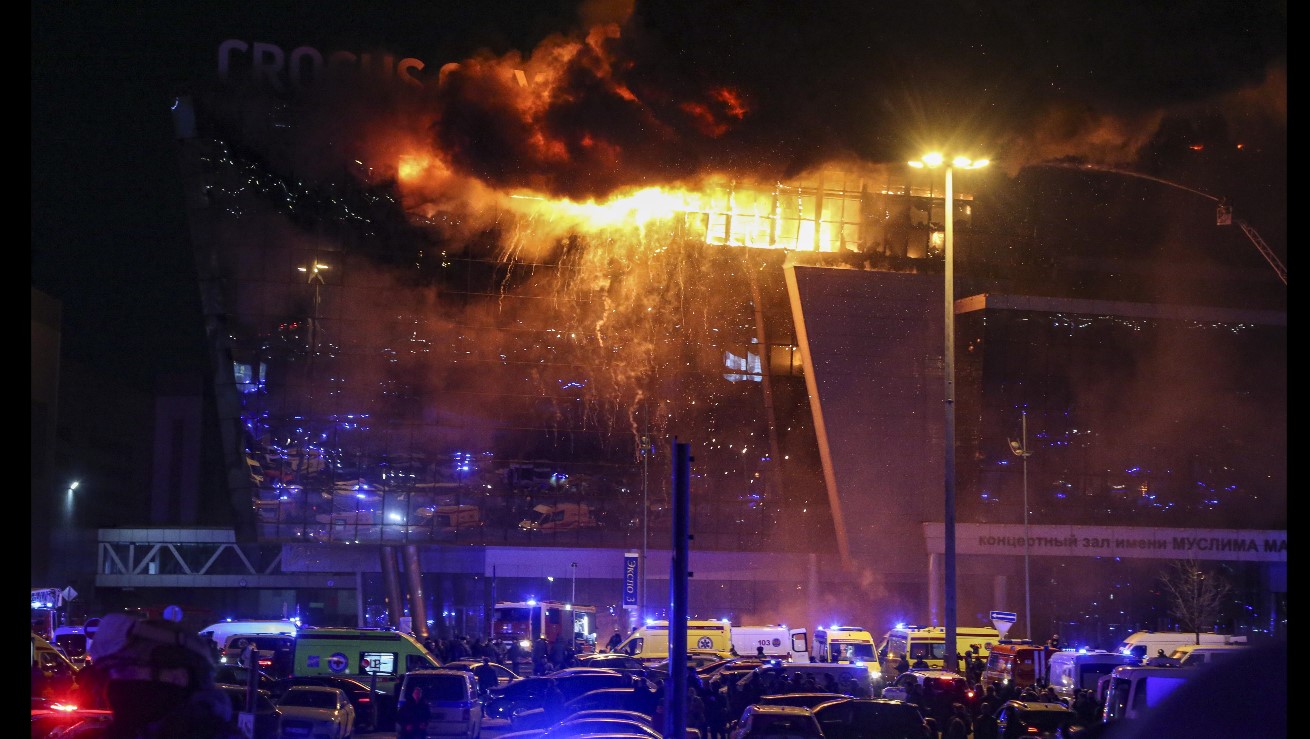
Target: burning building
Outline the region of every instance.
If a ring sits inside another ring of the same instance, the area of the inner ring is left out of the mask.
[[[288,95],[228,85],[177,100],[175,120],[214,361],[216,402],[239,538],[282,547],[284,568],[380,573],[404,547],[412,591],[433,594],[409,613],[460,630],[445,613],[479,611],[497,597],[545,597],[542,580],[560,558],[582,560],[587,600],[617,604],[617,553],[666,549],[670,537],[669,456],[674,439],[692,447],[693,610],[807,624],[839,615],[849,622],[938,621],[944,444],[942,273],[947,208],[956,229],[960,363],[959,516],[978,548],[1024,518],[1017,470],[1006,446],[1023,411],[1033,428],[1031,510],[1044,539],[1136,539],[1121,529],[1285,530],[1285,423],[1286,345],[1285,299],[1239,232],[1211,232],[1207,202],[1170,209],[1202,224],[1173,233],[1044,235],[1056,204],[1033,208],[1033,190],[1066,192],[1083,173],[1053,170],[1014,184],[986,171],[969,175],[948,203],[940,175],[802,138],[769,162],[753,128],[760,92],[712,82],[676,99],[661,76],[627,73],[611,52],[620,32],[603,25],[583,39],[552,39],[527,58],[482,56],[385,83],[326,80]],[[1014,548],[1001,558],[967,558],[960,572],[960,623],[984,622],[988,610],[1016,602]],[[1089,548],[1077,564],[1107,570],[1057,614],[1052,605],[1026,617],[1043,625],[1072,617],[1133,578],[1110,546]],[[1241,576],[1260,615],[1242,626],[1263,628],[1278,618],[1267,593],[1285,592],[1285,556],[1274,552]],[[654,616],[667,573],[648,565],[643,610]],[[391,584],[372,583],[357,596],[370,605],[399,602]],[[1052,555],[1038,569],[1071,588],[1070,559]],[[1176,242],[1205,242],[1187,267],[1166,266]],[[1141,603],[1133,624],[1162,617]],[[238,78],[240,42],[224,72]]]

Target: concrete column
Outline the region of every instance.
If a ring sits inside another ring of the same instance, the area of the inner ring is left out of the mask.
[[[388,624],[393,628],[397,628],[404,613],[404,602],[399,580],[398,561],[394,546],[382,546],[381,551],[381,568],[386,589],[387,613]]]
[[[923,625],[936,626],[940,624],[942,596],[944,584],[944,574],[942,570],[942,554],[929,554],[929,604],[928,623]]]
[[[412,626],[414,634],[420,641],[428,637],[427,616],[418,546],[414,544],[404,544],[405,568],[410,598],[410,614],[412,618]]]
[[[993,577],[993,610],[1009,611],[1013,609],[1008,608],[1007,587],[1008,577],[1003,574],[998,574]],[[1024,617],[1027,618],[1027,613]]]

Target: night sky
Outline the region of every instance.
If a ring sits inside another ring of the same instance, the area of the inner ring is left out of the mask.
[[[314,104],[364,127],[390,113],[419,112],[434,145],[447,152],[458,171],[497,188],[527,186],[552,195],[602,196],[627,186],[678,182],[710,168],[760,177],[785,177],[832,158],[897,163],[933,144],[986,150],[1009,177],[1038,162],[1073,161],[1144,172],[1228,197],[1286,261],[1286,6],[1284,2],[1030,3],[810,3],[670,2],[571,2],[167,3],[151,1],[134,5],[39,3],[32,7],[32,284],[64,302],[65,358],[94,365],[147,388],[156,372],[204,370],[199,302],[168,105],[174,95],[215,83],[218,46],[227,39],[424,59],[426,95],[402,104],[376,99],[368,113],[344,114],[326,92]],[[527,115],[496,72],[511,60],[530,70],[534,53],[605,22],[620,30],[595,35]],[[566,148],[566,154],[533,145],[543,132]],[[465,63],[436,85],[435,70],[452,60]]]

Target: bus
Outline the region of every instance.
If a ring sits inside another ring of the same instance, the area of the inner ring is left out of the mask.
[[[550,600],[546,601],[529,600],[522,602],[499,602],[494,606],[492,614],[491,639],[505,644],[517,643],[527,658],[531,653],[533,642],[538,638],[544,638],[552,647],[559,638],[572,634],[574,652],[579,654],[596,652],[596,606],[579,605]]]

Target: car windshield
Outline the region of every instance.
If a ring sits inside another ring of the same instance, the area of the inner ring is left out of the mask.
[[[294,689],[287,692],[280,701],[280,705],[328,709],[336,709],[336,697],[330,692],[318,690],[302,690]]]
[[[86,653],[87,645],[87,640],[85,634],[62,634],[55,637],[55,643],[59,647],[70,657],[80,657]]]

